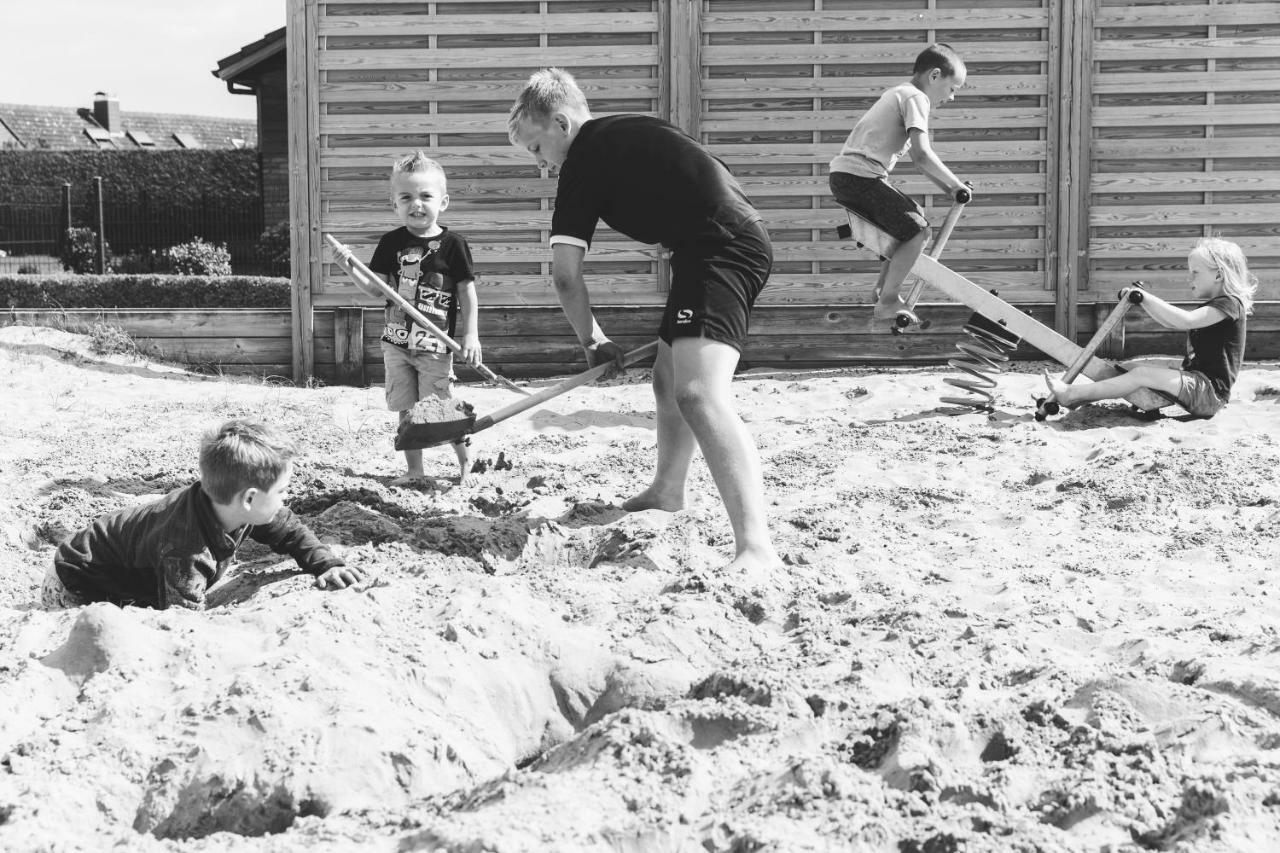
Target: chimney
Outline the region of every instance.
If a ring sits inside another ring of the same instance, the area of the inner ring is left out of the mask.
[[[120,107],[118,101],[115,97],[100,91],[95,93],[93,115],[98,124],[109,132],[115,133],[122,132]]]

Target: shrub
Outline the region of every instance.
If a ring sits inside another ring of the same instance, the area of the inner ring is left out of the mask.
[[[156,275],[76,275],[60,274],[40,276],[0,275],[0,306],[22,308],[266,308],[290,307],[291,282],[286,278],[236,276],[216,277]]]
[[[291,232],[289,220],[282,220],[264,229],[255,246],[256,253],[260,259],[273,265],[287,268],[291,261]]]
[[[120,354],[139,356],[143,354],[139,345],[125,330],[117,326],[101,323],[95,323],[89,330],[89,345],[91,352],[101,355]]]
[[[73,227],[66,230],[64,245],[61,251],[60,260],[65,270],[80,274],[96,273],[97,245],[97,234],[93,229]],[[106,260],[109,270],[111,260],[110,247],[104,243]]]
[[[191,241],[171,247],[165,251],[172,272],[181,275],[228,276],[232,274],[230,254],[225,244],[212,244],[197,236]]]

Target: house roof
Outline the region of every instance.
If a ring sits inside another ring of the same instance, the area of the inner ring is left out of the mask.
[[[121,129],[108,134],[95,119],[92,108],[62,107],[0,103],[0,147],[34,150],[136,150],[146,148],[173,150],[195,146],[217,149],[257,147],[256,121],[182,114],[121,111]]]
[[[237,52],[218,61],[218,68],[211,72],[215,76],[226,81],[230,84],[254,79],[258,76],[260,64],[279,54],[284,54],[286,47],[286,28],[282,27],[267,34],[262,38],[243,47]]]

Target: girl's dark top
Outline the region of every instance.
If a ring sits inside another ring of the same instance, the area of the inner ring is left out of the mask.
[[[475,279],[474,265],[468,244],[462,236],[446,229],[431,237],[416,237],[403,226],[383,235],[369,264],[371,270],[389,278],[402,297],[412,304],[433,324],[451,336],[455,334],[458,307],[457,284]],[[388,301],[385,310],[385,326],[382,340],[406,349],[447,354],[449,350],[435,338],[412,322],[398,306]]]
[[[1183,370],[1200,372],[1208,378],[1221,401],[1226,403],[1240,369],[1245,348],[1247,319],[1243,304],[1238,298],[1223,294],[1203,303],[1198,307],[1210,306],[1218,309],[1225,315],[1224,319],[1214,324],[1189,331],[1187,338],[1187,351],[1182,366]]]
[[[632,240],[648,244],[660,243],[671,249],[696,243],[727,243],[747,225],[761,218],[725,165],[680,129],[661,119],[639,115],[619,115],[590,120],[580,128],[561,167],[550,236],[570,236],[590,245],[598,219]]]
[[[161,499],[104,516],[60,544],[53,560],[58,577],[66,588],[83,599],[162,609],[175,606],[203,610],[206,590],[222,576],[246,535],[270,547],[273,551],[293,557],[302,569],[318,577],[332,567],[345,565],[288,508],[282,508],[270,523],[242,527],[229,534],[223,530],[208,496],[198,483],[172,491]]]

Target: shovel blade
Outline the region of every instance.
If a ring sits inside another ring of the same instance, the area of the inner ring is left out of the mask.
[[[423,423],[415,423],[407,420],[398,428],[395,441],[395,449],[400,451],[424,449],[461,440],[473,431],[476,419],[473,414],[466,417],[454,420]]]

